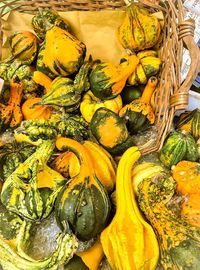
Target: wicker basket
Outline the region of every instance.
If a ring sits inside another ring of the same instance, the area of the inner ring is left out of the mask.
[[[151,141],[142,148],[143,154],[159,150],[163,144],[164,140],[171,129],[174,115],[177,110],[186,109],[188,104],[188,92],[198,72],[200,60],[200,53],[198,48],[193,39],[194,31],[194,22],[191,20],[184,21],[183,16],[182,0],[154,1],[149,1],[141,0],[140,4],[148,7],[155,11],[163,10],[165,17],[165,22],[163,32],[163,41],[161,45],[160,56],[162,60],[163,64],[161,72],[159,76],[159,85],[155,93],[156,115],[156,126],[158,131],[156,143],[155,141]],[[44,8],[55,9],[58,11],[81,10],[83,11],[92,10],[98,11],[104,9],[125,9],[125,2],[122,0],[81,0],[77,1],[69,0],[64,0],[60,1],[56,0],[31,0],[27,1],[13,0],[6,0],[1,1],[0,14],[1,18],[8,10],[15,10],[27,13],[35,13],[39,7]],[[185,81],[181,84],[181,70],[183,51],[183,44],[188,48],[191,58],[191,65]],[[0,53],[2,42],[3,33],[0,23]],[[155,4],[155,2],[159,2],[159,4]]]

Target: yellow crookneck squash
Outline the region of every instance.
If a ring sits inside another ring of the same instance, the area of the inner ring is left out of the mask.
[[[34,104],[35,104],[41,100],[41,98],[30,98],[32,99],[28,99],[23,103],[22,108],[22,112],[25,120],[40,119],[44,119],[46,120],[50,118],[52,114],[51,108],[47,107],[48,106],[42,105],[34,106]]]
[[[94,96],[94,94],[90,91],[88,91],[83,97],[82,101],[80,105],[80,110],[82,115],[87,122],[90,122],[96,110],[102,107],[105,107],[118,114],[119,111],[122,107],[122,99],[120,95],[119,95],[112,99],[108,100],[102,100]]]
[[[101,234],[101,241],[103,248],[105,254],[113,270],[137,270],[141,269],[146,270],[152,270],[156,267],[159,255],[158,243],[157,242],[156,237],[152,228],[143,218],[137,205],[136,200],[132,186],[132,169],[136,161],[140,158],[141,154],[137,147],[130,147],[123,155],[120,161],[117,169],[116,188],[116,213],[110,224]]]
[[[105,150],[100,146],[93,142],[89,141],[84,141],[83,145],[82,145],[85,149],[91,156],[94,161],[94,166],[95,172],[98,178],[108,192],[110,192],[113,190],[116,180],[116,165],[111,155]],[[64,152],[66,153],[61,153],[54,161],[52,165],[54,169],[61,173],[63,176],[72,178],[79,174],[80,170],[80,163],[76,155],[71,152]]]

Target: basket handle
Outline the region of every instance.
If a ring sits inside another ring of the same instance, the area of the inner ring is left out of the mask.
[[[178,91],[178,92],[171,96],[170,101],[170,106],[175,108],[173,109],[178,110],[183,110],[187,108],[189,99],[189,90],[199,71],[200,67],[200,51],[197,45],[194,40],[194,34],[195,24],[193,19],[189,19],[185,21],[183,21],[178,25],[179,29],[179,40],[183,38],[183,41],[187,47],[188,48],[191,60],[191,64],[188,72],[186,78],[183,83],[180,87]]]

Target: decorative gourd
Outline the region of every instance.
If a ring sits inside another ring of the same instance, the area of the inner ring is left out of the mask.
[[[146,129],[155,122],[155,115],[153,110],[150,104],[151,97],[157,85],[158,81],[156,77],[151,77],[148,81],[148,82],[143,91],[142,96],[138,99],[133,100],[132,102],[126,105],[120,110],[119,115],[121,117],[125,119],[127,127],[130,133],[133,134],[137,133],[138,131],[142,131]]]
[[[96,175],[107,191],[107,192],[111,192],[113,190],[115,183],[116,177],[115,173],[116,165],[111,155],[105,150],[100,146],[93,142],[89,141],[84,141],[82,145],[86,148],[85,149],[91,156],[94,161],[94,168]],[[72,152],[68,152],[66,153],[61,153],[54,161],[52,165],[53,169],[57,171],[63,175],[64,177],[68,177],[72,178],[79,174],[80,170],[80,163],[77,157]]]
[[[181,205],[181,215],[185,220],[186,218],[187,222],[195,226],[200,227],[200,193],[196,193],[194,194],[190,194],[187,198],[185,202]]]
[[[7,143],[4,145],[0,147],[0,176],[3,181],[7,179],[14,170],[31,155],[35,151],[35,147],[29,144],[24,142],[22,143],[18,143],[14,141],[13,143]]]
[[[82,99],[82,101],[80,105],[80,110],[82,115],[87,122],[90,122],[95,112],[98,108],[104,107],[109,109],[114,112],[118,114],[119,111],[122,107],[122,100],[120,95],[119,95],[114,98],[110,100],[101,100],[94,96],[92,92],[91,91],[87,91],[89,92],[85,93]]]
[[[124,48],[136,51],[147,49],[153,47],[157,42],[160,36],[161,27],[158,19],[154,15],[150,14],[149,10],[145,8],[141,7],[134,3],[133,3],[127,7],[124,19],[120,27],[119,26],[118,37],[120,42]]]
[[[176,186],[177,191],[184,195],[196,193],[200,193],[200,163],[188,161],[184,160],[177,163],[176,166],[172,166],[172,175],[177,184],[177,188]]]
[[[87,76],[90,68],[90,62],[85,62],[87,63],[83,64],[78,73],[76,76],[74,81],[68,78],[64,77],[56,77],[51,84],[50,88],[46,94],[42,96],[42,98],[40,102],[37,103],[40,105],[44,105],[53,106],[57,108],[64,107],[66,112],[67,111],[74,111],[79,107],[81,100],[81,94],[84,90],[88,90],[89,85],[88,84]]]
[[[166,139],[162,148],[160,152],[159,157],[162,163],[167,167],[171,167],[172,165],[176,165],[179,161],[183,160],[192,161],[196,161],[198,158],[198,150],[194,139],[190,134],[186,134],[184,131],[180,132],[179,131],[175,131],[170,133],[168,137]]]
[[[8,270],[33,270],[56,269],[65,262],[66,263],[72,258],[78,247],[78,243],[74,235],[70,233],[59,233],[57,236],[57,240],[55,250],[50,256],[42,260],[36,260],[31,257],[25,252],[25,247],[31,242],[30,238],[32,226],[32,223],[25,220],[21,220],[18,216],[13,213],[5,211],[7,212],[0,213],[0,264],[3,268]]]
[[[52,73],[58,76],[67,76],[74,73],[78,71],[84,61],[86,50],[85,45],[75,37],[67,31],[56,26],[54,26],[46,32],[45,43],[43,54],[43,61],[44,65],[50,69]]]
[[[130,137],[124,120],[117,115],[117,114],[110,110],[106,108],[99,108],[94,114],[91,120],[90,125],[90,129],[92,134],[99,144],[103,146],[107,151],[113,154],[118,154],[116,155],[123,153],[126,149],[134,144],[132,137]]]
[[[39,11],[33,16],[32,21],[32,26],[35,32],[39,38],[43,40],[45,39],[45,35],[47,31],[48,30],[54,25],[60,28],[67,30],[69,29],[69,26],[67,22],[61,17],[59,15],[56,10],[43,9],[39,9]]]
[[[137,54],[138,60],[139,58],[139,63],[135,71],[130,75],[128,79],[128,83],[131,85],[140,84],[146,84],[148,80],[149,77],[154,76],[159,72],[161,65],[161,59],[157,57],[157,52],[150,50],[145,50],[147,51],[142,51]]]
[[[33,99],[28,99],[23,103],[22,108],[21,106],[23,116],[25,120],[42,119],[46,119],[46,120],[50,118],[52,113],[51,108],[48,107],[43,105],[38,106],[34,107],[33,105],[41,100],[41,98],[31,98]]]
[[[83,261],[85,263],[89,270],[98,270],[99,268],[100,263],[104,255],[102,246],[99,239],[98,239],[94,245],[90,248],[85,251],[79,252],[77,254]],[[82,268],[80,269],[82,270]]]
[[[23,92],[23,88],[22,81],[21,83],[18,79],[16,80],[11,80],[10,83],[10,97],[7,105],[0,104],[0,132],[5,131],[5,129],[9,127],[13,128],[19,125],[21,122],[23,118],[23,117],[20,106],[21,101]]]
[[[12,56],[11,59],[7,59],[4,61],[9,61],[14,59],[16,58],[18,59],[25,64],[30,64],[35,60],[37,53],[38,46],[37,43],[37,37],[32,33],[28,31],[22,31],[24,32],[19,32],[15,33],[9,38],[9,42],[10,44]]]
[[[177,124],[176,128],[190,133],[195,139],[196,140],[198,140],[200,137],[200,109],[196,109],[190,112],[183,113],[180,117]]]
[[[101,234],[101,241],[104,252],[112,269],[123,270],[143,269],[154,270],[157,264],[159,254],[157,241],[153,230],[149,224],[145,221],[138,208],[132,186],[132,169],[136,161],[140,158],[141,154],[136,147],[130,147],[122,156],[119,162],[117,170],[116,187],[116,213],[110,224]]]
[[[178,269],[176,270],[188,269],[195,270],[200,268],[199,256],[200,248],[200,229],[186,222],[187,221],[179,216],[173,209],[172,204],[170,208],[170,205],[174,200],[173,196],[176,188],[176,184],[173,178],[166,172],[159,172],[152,177],[144,179],[138,186],[138,199],[140,208],[152,226],[156,233],[160,251],[160,258],[158,266],[158,269],[168,270],[169,269]]]
[[[103,100],[107,99],[111,99],[115,97],[120,94],[125,85],[126,81],[130,75],[134,72],[139,61],[137,57],[135,55],[131,55],[124,58],[122,62],[118,65],[114,65],[106,62],[97,64],[95,66],[90,74],[90,85],[92,93],[98,98]]]
[[[200,157],[200,138],[198,139],[196,145],[197,143],[198,154],[199,152],[199,159]]]
[[[23,84],[23,97],[26,98],[27,98],[33,93],[37,90],[38,86],[32,79],[33,72],[34,68],[25,64],[23,64],[20,60],[16,59],[11,63],[10,64],[6,63],[1,63],[0,66],[0,76],[5,82],[9,84],[9,81],[13,79],[16,79],[16,76]],[[2,67],[3,65],[3,69]]]
[[[106,191],[96,175],[92,158],[90,155],[81,144],[71,139],[61,137],[57,139],[56,144],[58,150],[71,150],[76,154],[80,161],[80,173],[66,184],[58,196],[55,209],[58,223],[62,229],[64,229],[69,226],[78,238],[79,239],[85,241],[97,236],[104,228],[106,226],[110,212],[110,202]]]
[[[73,258],[66,264],[64,266],[64,270],[89,270],[89,269],[85,264],[81,258],[82,257],[80,257],[75,254],[74,254]]]
[[[44,93],[47,93],[49,91],[52,81],[49,77],[40,71],[34,71],[32,79],[38,84],[43,86],[44,88]]]
[[[3,188],[1,194],[1,201],[6,207],[10,211],[14,212],[23,217],[30,220],[35,221],[39,221],[49,216],[54,206],[54,203],[58,194],[62,188],[65,183],[64,177],[46,165],[46,164],[53,152],[55,145],[55,141],[45,140],[47,141],[42,141],[33,154],[17,167],[15,171],[8,177],[4,183]]]

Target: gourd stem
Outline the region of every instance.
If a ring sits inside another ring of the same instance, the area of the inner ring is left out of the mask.
[[[141,101],[146,103],[149,104],[153,93],[156,87],[157,83],[157,78],[155,77],[151,77],[148,81],[146,85],[142,95],[140,99]]]

